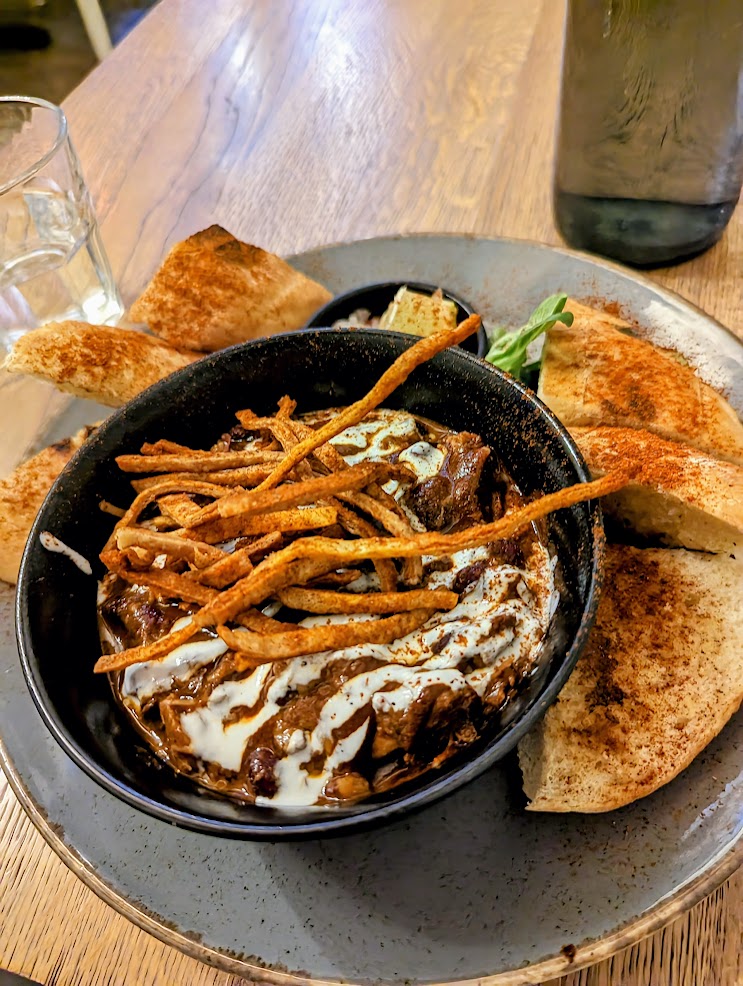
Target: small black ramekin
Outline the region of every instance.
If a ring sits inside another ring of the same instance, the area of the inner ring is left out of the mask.
[[[416,292],[431,295],[438,286],[420,282],[406,281],[370,284],[339,294],[315,313],[305,327],[310,328],[318,328],[332,326],[338,321],[347,320],[352,313],[360,309],[368,310],[372,316],[380,317],[393,300],[398,290],[404,286]],[[488,351],[488,340],[482,325],[476,335],[471,336],[462,343],[461,347],[482,359]],[[457,307],[457,324],[474,313],[474,309],[464,300],[442,288],[444,298],[455,303]]]

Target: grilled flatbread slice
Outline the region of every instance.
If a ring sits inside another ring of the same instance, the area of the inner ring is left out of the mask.
[[[565,307],[575,315],[573,326],[556,325],[547,332],[537,393],[568,427],[602,425],[645,429],[668,439],[688,444],[714,455],[743,465],[743,426],[732,408],[715,390],[703,382],[679,356],[626,333],[630,326],[617,317],[597,312],[569,299]]]
[[[13,584],[17,581],[20,561],[31,526],[51,485],[77,450],[95,429],[91,426],[82,429],[73,436],[50,446],[20,465],[8,476],[0,481],[0,579]]]
[[[690,446],[669,441],[644,430],[605,427],[587,428],[572,426],[571,431],[593,475],[599,477],[623,465],[633,466],[633,478],[623,489],[602,499],[603,511],[639,534],[660,537],[663,543],[673,547],[738,554],[743,561],[743,467],[710,456]]]
[[[130,310],[132,320],[143,323],[173,346],[210,352],[244,341],[302,327],[316,310],[333,297],[324,287],[295,270],[278,256],[240,241],[220,227],[215,225],[190,237],[172,248],[151,282]]]
[[[666,549],[642,549],[612,545],[608,550],[604,587],[597,618],[585,648],[568,682],[539,725],[519,743],[519,758],[529,810],[559,812],[603,812],[618,808],[655,791],[679,774],[722,729],[743,700],[743,608],[740,604],[743,587],[743,563],[725,556]]]
[[[113,327],[69,321],[48,324],[24,334],[16,342],[3,364],[9,372],[25,374],[52,382],[58,389],[114,407],[120,406],[160,379],[200,358],[200,353],[179,351],[144,333]]]

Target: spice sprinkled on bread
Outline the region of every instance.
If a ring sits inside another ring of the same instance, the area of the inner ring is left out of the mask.
[[[156,334],[175,347],[210,352],[241,342],[302,327],[314,313],[333,296],[321,285],[300,273],[279,257],[258,247],[241,242],[221,227],[214,225],[175,245],[170,251],[149,285],[131,308],[131,319],[145,324]]]
[[[604,427],[588,428],[572,427],[571,431],[592,473],[599,476],[623,466],[633,466],[633,479],[625,488],[603,499],[602,506],[604,513],[620,520],[625,527],[641,535],[659,537],[666,545],[706,551],[738,554],[743,560],[743,467],[715,458],[692,447],[667,440],[644,430]]]
[[[666,549],[638,549],[626,546],[610,546],[607,551],[604,587],[597,618],[584,651],[562,692],[541,721],[519,744],[519,759],[530,810],[561,812],[603,812],[618,808],[658,789],[679,774],[722,729],[743,700],[743,663],[740,652],[743,635],[743,564],[729,557]]]
[[[565,308],[574,314],[572,326],[556,325],[547,332],[537,393],[568,427],[598,425],[644,429],[665,438],[691,445],[712,455],[743,465],[743,425],[728,402],[711,387],[704,383],[678,355],[619,330],[623,324],[629,331],[630,325],[568,299]]]

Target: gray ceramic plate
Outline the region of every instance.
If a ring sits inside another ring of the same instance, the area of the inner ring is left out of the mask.
[[[12,593],[6,588],[0,596],[0,718],[4,764],[13,787],[44,836],[68,865],[111,905],[161,939],[228,970],[271,984],[307,981],[446,983],[486,979],[493,985],[535,983],[603,957],[653,931],[700,899],[726,878],[743,856],[743,716],[739,716],[674,783],[639,803],[604,816],[549,816],[524,813],[514,762],[500,765],[449,799],[404,822],[373,833],[314,843],[276,844],[233,842],[178,829],[139,813],[102,790],[68,760],[43,727],[24,684],[12,632]],[[326,248],[294,259],[296,264],[337,292],[367,282],[401,277],[440,283],[468,300],[492,322],[518,322],[543,297],[561,288],[578,297],[616,300],[647,336],[681,351],[743,411],[743,350],[731,335],[707,317],[634,274],[581,256],[522,242],[410,236]],[[78,402],[55,427],[57,435],[100,413]]]

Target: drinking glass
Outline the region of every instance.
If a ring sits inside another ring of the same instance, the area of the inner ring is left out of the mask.
[[[68,132],[67,122],[62,109],[44,100],[21,96],[0,97],[0,355],[24,332],[50,321],[79,320],[96,323],[113,322],[121,316],[123,308],[105,253],[89,195]]]

